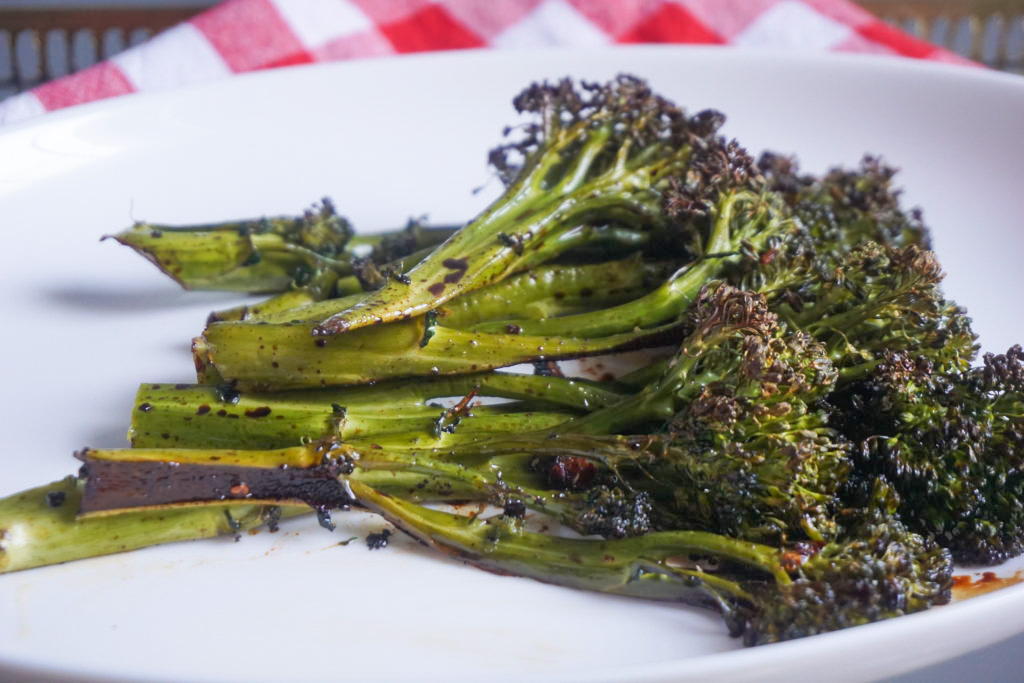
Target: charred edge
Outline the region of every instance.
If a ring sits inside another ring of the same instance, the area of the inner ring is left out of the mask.
[[[217,385],[215,388],[215,393],[219,402],[234,405],[238,403],[240,399],[240,392],[238,391],[234,382],[228,382],[226,383]]]
[[[436,330],[438,315],[436,311],[432,310],[425,314],[424,331],[423,336],[419,344],[420,348],[426,347],[432,337],[436,334]]]
[[[564,377],[564,375],[556,361],[550,360],[539,360],[533,362],[534,371],[534,375],[548,377]]]
[[[446,268],[453,271],[444,277],[444,283],[455,284],[459,282],[467,272],[468,266],[466,259],[462,258],[447,258],[441,264]]]
[[[389,538],[392,532],[388,529],[384,529],[379,532],[368,534],[366,538],[366,544],[369,550],[378,550],[387,547],[389,543]]]
[[[262,500],[299,500],[315,508],[336,508],[351,505],[352,500],[338,481],[339,465],[331,463],[309,468],[265,468],[217,465],[202,465],[161,462],[122,462],[99,460],[86,456],[88,474],[80,508],[82,513],[110,510],[187,503],[253,499]]]
[[[461,421],[463,417],[471,417],[470,408],[470,403],[476,396],[479,392],[479,386],[472,389],[454,406],[450,409],[443,410],[434,423],[433,431],[435,438],[440,438],[442,433],[454,433]]]
[[[347,332],[350,328],[350,324],[342,318],[335,316],[328,319],[312,328],[311,335],[319,341],[324,341],[318,338],[326,337]]]
[[[502,245],[513,249],[514,253],[518,256],[523,255],[524,247],[523,238],[518,235],[510,235],[503,232],[498,234],[497,238]]]
[[[316,513],[318,524],[327,531],[333,531],[337,528],[331,517],[330,507],[325,505],[318,505],[313,507]]]

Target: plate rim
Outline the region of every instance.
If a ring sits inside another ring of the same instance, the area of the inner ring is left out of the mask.
[[[235,74],[210,80],[187,83],[165,89],[143,90],[55,109],[26,119],[0,124],[0,138],[10,133],[104,110],[147,105],[152,100],[200,95],[204,90],[254,86],[262,82],[293,78],[298,73],[376,69],[403,69],[409,63],[462,61],[481,59],[503,61],[517,57],[542,58],[546,55],[589,55],[661,53],[697,56],[705,55],[714,60],[748,62],[754,60],[781,65],[879,71],[885,73],[901,72],[1009,87],[1024,94],[1024,76],[994,70],[983,66],[912,58],[886,54],[838,52],[802,52],[776,48],[759,48],[735,46],[686,44],[620,44],[600,47],[552,47],[513,49],[472,48],[290,65]]]
[[[242,74],[227,78],[157,91],[142,91],[56,110],[25,120],[0,125],[0,140],[97,114],[129,115],[132,109],[158,106],[160,101],[199,97],[208,89],[236,88],[242,90],[260,87],[261,83],[292,79],[296,73],[315,71],[327,74],[352,70],[403,69],[410,63],[431,62],[436,64],[482,58],[501,62],[529,54],[542,59],[545,55],[570,55],[607,54],[609,50],[622,54],[654,52],[725,61],[744,62],[753,59],[780,67],[813,65],[818,68],[865,71],[913,73],[967,83],[983,83],[1024,96],[1024,77],[992,71],[983,68],[890,56],[841,53],[799,53],[720,46],[642,45],[593,48],[552,48],[521,50],[476,49],[405,55],[394,57],[299,65]],[[808,646],[842,650],[864,647],[870,643],[901,636],[900,631],[921,630],[920,622],[938,623],[943,633],[953,627],[952,621],[994,624],[985,617],[1006,611],[1008,600],[1014,606],[1024,606],[1024,584],[1005,587],[991,593],[916,614],[798,640],[761,647],[708,654],[652,664],[616,667],[596,676],[592,671],[578,680],[607,681],[630,679],[657,680],[688,680],[725,672],[737,674],[763,660],[776,661],[798,658]],[[40,666],[14,658],[0,657],[0,672],[44,678],[59,676],[62,680],[91,681],[124,680],[124,677],[96,672],[79,672],[59,667]],[[929,660],[936,664],[974,649],[982,642],[995,642],[988,638],[974,638],[959,648],[949,648],[942,659]],[[1003,628],[1001,639],[1024,631],[1024,623],[1012,628]],[[560,674],[556,680],[577,680]]]

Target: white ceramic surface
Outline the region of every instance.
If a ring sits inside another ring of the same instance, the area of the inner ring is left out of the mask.
[[[183,293],[145,262],[99,236],[143,219],[173,223],[295,211],[326,194],[365,231],[387,227],[426,212],[436,221],[458,221],[480,208],[498,188],[483,162],[511,117],[510,97],[531,80],[564,76],[606,78],[618,72],[634,72],[691,110],[714,106],[730,115],[726,130],[752,149],[797,153],[808,171],[856,163],[864,152],[878,153],[899,167],[908,202],[923,205],[949,276],[946,289],[972,311],[987,350],[1001,350],[1024,337],[1018,261],[1024,250],[1024,79],[977,70],[868,57],[802,56],[707,49],[651,47],[593,51],[460,53],[279,70],[172,93],[128,97],[67,110],[0,131],[0,317],[0,402],[5,446],[0,452],[0,496],[59,478],[76,469],[70,453],[81,445],[122,446],[135,386],[141,381],[190,381],[188,343],[209,310],[235,301],[227,295]],[[370,516],[342,514],[333,537],[305,519],[287,523],[278,533],[174,545],[0,577],[0,678],[128,680],[589,680],[864,680],[915,669],[1024,631],[1024,585],[902,619],[774,646],[740,651],[715,614],[588,594],[487,574],[435,556],[399,538],[382,552],[336,542],[383,526]]]

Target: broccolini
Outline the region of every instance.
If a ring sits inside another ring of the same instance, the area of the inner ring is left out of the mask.
[[[868,155],[856,169],[804,175],[790,157],[765,153],[757,162],[740,144],[717,133],[725,117],[711,110],[689,116],[630,75],[603,84],[559,82],[531,85],[514,100],[516,109],[535,118],[489,157],[507,187],[503,195],[458,231],[411,226],[379,240],[356,236],[328,202],[301,217],[176,229],[142,224],[115,237],[147,256],[185,287],[278,292],[265,303],[215,313],[194,344],[197,385],[142,385],[133,414],[130,449],[80,451],[81,476],[0,500],[0,572],[170,541],[232,532],[313,510],[328,529],[332,511],[364,506],[422,542],[483,568],[588,590],[692,604],[719,610],[732,633],[751,645],[797,638],[924,610],[949,601],[954,561],[993,564],[1024,551],[1024,354],[1019,346],[975,364],[978,347],[967,313],[941,292],[942,273],[920,212],[903,209],[890,167]],[[562,376],[552,360],[643,348],[651,354],[629,374],[594,381]],[[494,507],[467,517],[426,506],[455,500]],[[526,530],[528,514],[561,526],[557,533]],[[535,376],[494,370],[534,361]]]

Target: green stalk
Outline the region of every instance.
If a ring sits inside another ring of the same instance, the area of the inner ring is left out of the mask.
[[[632,160],[628,156],[631,146],[611,119],[580,121],[566,127],[552,117],[545,121],[545,146],[527,160],[526,166],[498,200],[408,273],[412,282],[408,286],[394,281],[348,309],[327,319],[314,330],[319,335],[332,335],[362,327],[422,315],[461,294],[486,285],[561,253],[548,245],[561,234],[600,219],[601,215],[633,216],[633,222],[652,229],[663,222],[657,183],[685,168],[691,151],[660,142],[635,150]],[[617,154],[618,163],[608,164],[607,154]],[[543,257],[538,255],[537,246],[547,249]]]
[[[206,538],[256,529],[268,522],[272,506],[247,504],[222,505],[134,512],[82,520],[76,519],[83,488],[83,484],[71,476],[63,480],[0,499],[0,573],[15,571],[90,557],[115,553],[168,542]],[[285,505],[280,511],[282,518],[308,512],[308,508]]]
[[[678,270],[656,289],[631,301],[599,310],[556,317],[540,318],[524,317],[499,323],[486,323],[475,327],[478,331],[495,332],[513,324],[525,334],[548,335],[570,335],[591,338],[620,333],[629,330],[659,325],[676,318],[686,309],[706,283],[716,277],[731,263],[739,259],[741,247],[746,244],[757,250],[770,238],[790,229],[791,223],[774,214],[763,198],[745,191],[735,192],[719,203],[701,259]],[[752,208],[744,210],[746,204],[753,204]]]
[[[691,353],[679,352],[667,362],[655,364],[664,369],[662,374],[652,379],[635,393],[626,395],[617,403],[606,406],[552,428],[552,432],[562,434],[571,433],[595,435],[635,432],[638,427],[652,423],[664,423],[671,419],[691,397],[721,376],[721,372],[697,378],[691,376],[700,359],[697,349],[712,346],[721,339],[700,340],[699,348],[692,336],[684,345]]]
[[[340,313],[328,318],[314,330],[319,335],[332,335],[369,325],[389,322],[423,314],[461,294],[498,281],[513,273],[544,262],[577,245],[579,240],[556,241],[558,236],[578,227],[587,213],[597,208],[568,199],[539,211],[526,210],[529,218],[512,224],[504,217],[470,223],[409,272],[410,284],[392,282]],[[532,245],[548,241],[549,248],[539,253]]]
[[[500,558],[504,561],[495,567],[539,578],[536,565],[541,563],[546,573],[564,557],[574,569],[590,568],[602,582],[609,580],[608,570],[636,569],[638,561],[672,569],[671,558],[699,553],[771,573],[781,584],[789,580],[776,549],[700,531],[653,532],[621,541],[584,541],[530,534],[521,537],[519,524],[508,517],[479,526],[461,518],[425,510],[372,490],[381,482],[396,477],[422,477],[413,489],[423,489],[429,482],[440,488],[452,481],[458,490],[469,491],[469,499],[497,503],[502,496],[520,497],[536,510],[559,514],[562,495],[521,485],[517,480],[537,479],[529,463],[533,456],[527,452],[510,459],[486,456],[477,463],[456,457],[450,461],[424,453],[389,452],[384,448],[328,443],[286,449],[257,451],[165,449],[86,450],[82,455],[88,475],[82,507],[90,516],[120,516],[126,510],[154,507],[170,509],[218,500],[225,504],[247,498],[250,502],[303,501],[316,509],[358,503],[390,507],[389,512],[405,509],[432,523],[431,533],[420,540],[454,542],[462,553],[478,554],[485,542],[489,559]],[[468,534],[446,535],[437,520],[474,525]],[[600,590],[653,597],[645,592],[637,593],[615,581],[619,588],[604,587]],[[342,478],[331,487],[333,475]],[[503,529],[514,533],[494,536]],[[568,584],[597,589],[596,585]],[[527,542],[520,548],[516,539]]]
[[[355,236],[346,220],[336,214],[326,199],[320,208],[300,216],[287,216],[187,226],[172,226],[141,222],[128,229],[110,237],[145,257],[184,288],[192,290],[223,290],[255,293],[284,291],[311,271],[330,270],[339,276],[352,273],[351,258],[379,253],[383,263],[437,244],[453,234],[454,228],[446,226],[428,228],[412,223],[405,228],[376,235]]]
[[[649,263],[634,256],[623,260],[591,264],[565,264],[542,266],[455,298],[439,311],[447,327],[468,328],[484,319],[509,318],[512,311],[545,316],[577,311],[582,307],[605,306],[634,298],[645,292],[668,272],[669,264],[663,262]],[[236,309],[212,316],[210,321],[239,320],[274,322],[317,322],[345,310],[362,299],[364,295],[361,291],[332,298],[286,293],[255,307]],[[580,235],[596,229],[589,226],[579,229]],[[505,327],[488,331],[505,332]]]
[[[252,449],[281,448],[333,435],[348,441],[354,439],[378,439],[392,434],[415,435],[422,441],[434,436],[445,409],[429,406],[411,406],[361,411],[321,402],[305,403],[257,394],[235,404],[182,404],[154,402],[151,396],[146,398],[144,410],[136,409],[129,435],[133,448],[160,447],[207,448],[227,447]],[[475,434],[483,439],[487,434],[537,430],[551,428],[573,417],[577,413],[529,410],[518,403],[475,407],[457,422],[459,434]]]
[[[102,515],[77,517],[85,484],[72,476],[53,483],[14,494],[0,500],[0,574],[133,550],[170,542],[196,540],[253,531],[265,526],[272,528],[276,520],[312,514],[308,505],[280,500],[273,505],[215,501],[185,506],[117,511]],[[412,501],[431,502],[472,499],[477,493],[460,482],[435,477],[426,482],[420,474],[398,471],[366,472],[364,479],[377,489]]]
[[[111,237],[121,244],[130,247],[146,258],[186,290],[221,290],[256,293],[285,290],[295,278],[296,272],[307,265],[311,259],[285,249],[285,241],[278,235],[262,235],[256,238],[239,231],[243,224],[223,224],[231,227],[203,226],[194,231],[147,223],[138,223],[131,228]]]
[[[134,447],[172,446],[194,448],[232,446],[242,448],[282,448],[336,433],[344,439],[367,438],[398,432],[419,432],[425,437],[430,436],[443,409],[429,403],[434,398],[461,397],[476,391],[476,396],[516,399],[516,403],[493,406],[479,406],[459,422],[458,430],[473,433],[531,431],[550,427],[582,412],[617,402],[621,395],[587,380],[498,373],[478,373],[467,375],[385,383],[376,386],[253,394],[224,391],[221,387],[201,385],[142,384],[137,393],[129,436]]]
[[[332,296],[340,279],[336,271],[324,268],[313,275],[310,281],[304,285],[297,286],[293,283],[291,287],[259,303],[243,305],[211,312],[206,322],[253,320],[268,315],[305,306]]]
[[[783,568],[781,552],[777,549],[705,532],[691,531],[653,532],[633,538],[610,540],[573,539],[525,531],[519,521],[508,517],[470,518],[430,509],[386,495],[359,481],[350,481],[351,489],[361,504],[420,541],[445,553],[490,571],[527,577],[568,587],[643,598],[702,603],[707,601],[706,587],[743,600],[748,595],[738,583],[704,571],[684,569],[674,564],[673,560],[695,554],[723,559],[764,572],[781,584],[788,584],[791,580]]]
[[[670,272],[671,264],[664,262],[647,262],[636,254],[621,260],[591,264],[561,264],[544,266],[512,276],[496,284],[473,291],[448,302],[441,310],[445,326],[476,331],[506,332],[509,326],[498,323],[481,328],[480,323],[508,320],[512,318],[543,319],[622,303],[642,295]]]
[[[322,268],[312,274],[304,284],[292,283],[289,288],[260,303],[229,308],[211,313],[207,322],[248,320],[289,321],[297,318],[315,320],[323,317],[313,305],[324,300],[333,300],[339,305],[344,302],[351,303],[358,300],[365,290],[360,278],[355,275],[339,276],[336,269]],[[383,269],[402,273],[429,254],[432,248],[428,247],[390,262],[379,264]]]
[[[212,366],[223,380],[235,382],[240,389],[262,391],[358,384],[399,377],[461,374],[509,366],[536,360],[570,358],[665,344],[677,335],[676,324],[591,340],[562,337],[544,337],[510,334],[487,334],[454,330],[438,325],[429,326],[423,317],[385,325],[373,326],[346,334],[312,339],[313,324],[268,324],[237,322],[212,323],[205,332],[197,356],[197,367]]]

